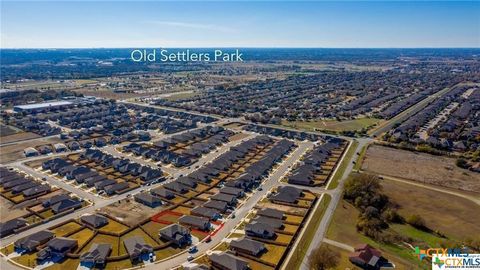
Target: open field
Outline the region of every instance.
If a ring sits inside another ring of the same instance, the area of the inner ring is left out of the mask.
[[[417,258],[413,256],[413,251],[405,247],[389,244],[381,244],[357,232],[355,222],[360,212],[352,205],[342,200],[337,207],[326,234],[326,238],[349,245],[353,247],[365,243],[367,243],[381,251],[386,258],[394,263],[398,267],[403,266],[403,269],[427,269],[428,263],[420,264]]]
[[[14,204],[5,198],[0,196],[0,218],[2,221],[5,220],[10,220],[24,215],[28,213],[29,212],[22,207]]]
[[[480,192],[480,174],[459,168],[455,164],[455,159],[422,153],[418,153],[375,145],[371,145],[368,149],[362,166],[362,170],[382,175],[385,175],[407,179],[429,184],[468,191]]]
[[[8,132],[4,133],[4,128],[2,128],[0,139],[0,143],[5,144],[3,143],[8,143],[25,140],[31,139],[40,138],[41,136],[31,132],[13,132],[15,133]]]
[[[0,138],[2,141],[3,143],[3,138],[7,136],[11,136],[12,135],[20,132],[20,130],[11,126],[10,126],[0,123]]]
[[[416,213],[425,219],[427,227],[433,230],[437,230],[449,237],[455,239],[462,240],[468,237],[472,237],[475,233],[480,231],[480,217],[478,214],[480,211],[480,206],[466,199],[453,195],[437,192],[432,190],[424,189],[404,183],[388,180],[384,180],[382,183],[384,193],[389,196],[392,200],[400,205],[399,212],[402,216],[407,216],[412,213]]]
[[[293,121],[295,122],[287,121],[282,121],[282,125],[290,127],[303,129],[308,130],[323,130],[339,132],[346,131],[358,131],[364,128],[368,128],[382,121],[380,119],[372,118],[358,118],[358,119],[338,121],[339,120],[320,120],[308,122],[306,121]]]
[[[414,213],[419,215],[426,221],[426,225],[432,232],[421,231],[407,224],[391,224],[387,231],[408,238],[408,243],[414,246],[423,246],[436,247],[449,242],[460,242],[474,235],[480,228],[480,219],[476,214],[479,210],[478,205],[463,198],[426,189],[399,182],[382,180],[383,191],[390,199],[394,203],[398,205],[399,214],[405,218]],[[335,212],[326,236],[329,239],[353,246],[366,243],[378,248],[401,269],[422,268],[428,268],[427,264],[420,264],[410,248],[401,244],[385,244],[377,242],[357,232],[355,225],[359,212],[354,206],[345,201],[341,201]],[[436,231],[445,235],[445,238],[433,233]]]
[[[24,149],[30,147],[34,147],[47,144],[59,143],[63,142],[58,138],[49,138],[47,139],[40,139],[32,141],[26,141],[8,145],[0,146],[0,160],[2,164],[18,160],[24,158],[24,154],[23,153]],[[13,136],[19,135],[24,133],[14,134]],[[35,133],[34,135],[38,137]]]
[[[180,93],[176,94],[174,93],[164,98],[165,99],[171,101],[179,100],[194,97],[198,95],[198,93],[192,92],[183,92],[185,93]]]

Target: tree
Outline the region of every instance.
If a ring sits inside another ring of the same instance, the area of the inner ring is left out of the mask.
[[[310,269],[315,270],[322,270],[331,269],[335,268],[338,264],[340,260],[340,253],[337,251],[335,251],[326,246],[322,245],[313,251],[309,259]]]
[[[424,230],[427,228],[424,219],[420,216],[415,214],[410,216],[409,216],[406,221],[409,224],[414,227],[418,229]]]

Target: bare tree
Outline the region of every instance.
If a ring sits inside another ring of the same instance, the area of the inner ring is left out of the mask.
[[[323,270],[335,268],[338,264],[341,256],[339,252],[331,249],[327,246],[323,245],[313,251],[309,259],[310,269],[313,270]]]

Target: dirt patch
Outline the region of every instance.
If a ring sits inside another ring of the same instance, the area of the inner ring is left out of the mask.
[[[424,183],[480,193],[480,174],[459,168],[455,164],[455,159],[427,154],[408,151],[385,147],[384,146],[372,145],[367,151],[362,167],[364,171],[412,180]]]
[[[8,143],[25,140],[37,138],[40,138],[41,136],[37,134],[29,132],[22,132],[16,133],[8,132],[4,133],[4,128],[2,128],[0,139],[0,143],[5,144],[3,143]]]
[[[8,200],[2,197],[0,197],[0,220],[5,221],[20,217],[28,213],[28,211],[23,208],[18,207]]]
[[[122,200],[112,204],[101,209],[100,211],[111,216],[132,227],[137,225],[140,222],[161,211],[161,208],[151,208],[142,204],[136,202],[132,200]]]
[[[34,147],[42,145],[58,143],[63,142],[58,138],[50,138],[46,139],[41,139],[30,141],[21,142],[4,146],[0,146],[0,159],[1,163],[6,163],[18,160],[24,158],[24,154],[23,153],[24,149],[30,147]],[[18,135],[13,135],[16,136]]]

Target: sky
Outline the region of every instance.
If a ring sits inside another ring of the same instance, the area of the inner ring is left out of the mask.
[[[113,1],[101,2],[97,1],[77,2],[73,1],[35,2],[0,0],[1,16],[0,36],[1,48],[90,48],[113,47],[118,48],[219,47],[304,47],[327,48],[400,48],[441,47],[480,47],[480,1],[469,2],[449,1],[434,2],[430,1],[413,2],[349,1],[332,2],[322,1],[290,1],[275,2],[245,1],[209,2],[149,1],[145,2]]]

